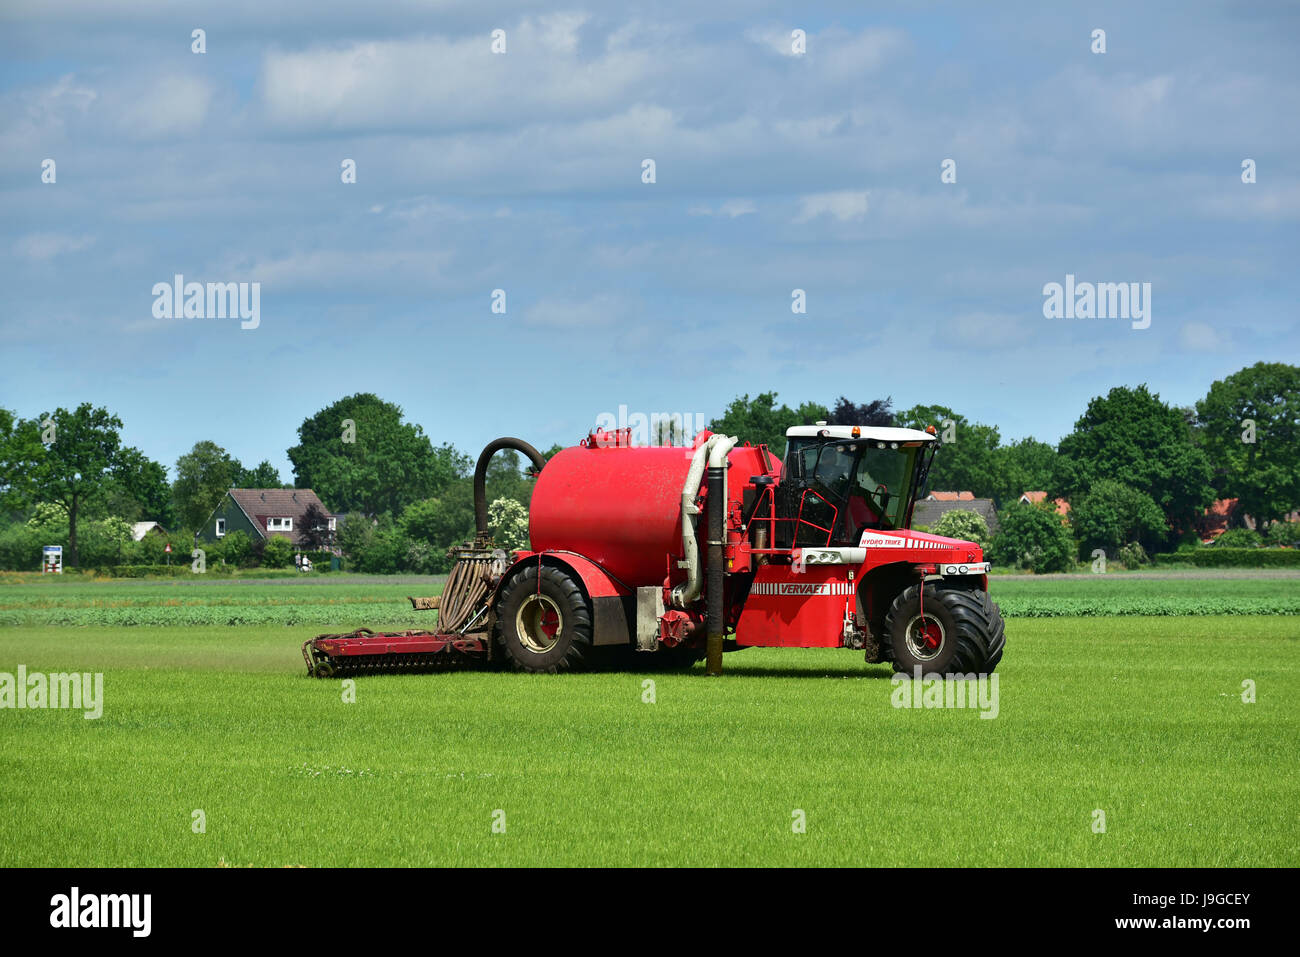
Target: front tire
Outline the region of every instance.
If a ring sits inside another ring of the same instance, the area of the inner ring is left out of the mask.
[[[550,566],[538,566],[534,564],[520,569],[503,586],[498,597],[496,616],[496,635],[500,647],[515,669],[537,673],[555,673],[583,668],[590,662],[592,647],[592,618],[586,599],[575,581],[563,570]]]
[[[891,643],[894,670],[911,675],[919,667],[923,676],[992,673],[1001,659],[1005,646],[1005,627],[999,608],[983,589],[967,585],[951,584],[945,581],[924,583],[924,612],[922,616],[921,585],[914,585],[904,590],[893,602],[886,617],[885,632]]]

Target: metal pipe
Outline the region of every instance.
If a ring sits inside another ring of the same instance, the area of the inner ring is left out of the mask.
[[[726,494],[726,466],[715,466],[711,455],[708,473],[708,551],[706,596],[707,606],[706,673],[712,677],[722,674],[723,643],[726,626],[724,620],[724,574],[725,522],[727,509]]]

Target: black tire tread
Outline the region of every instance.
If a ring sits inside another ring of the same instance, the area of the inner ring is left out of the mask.
[[[926,603],[934,602],[942,605],[956,624],[956,652],[944,673],[977,674],[991,673],[1002,659],[1006,644],[1005,624],[998,606],[984,589],[967,585],[926,582],[924,596]],[[895,625],[904,610],[915,602],[922,586],[917,584],[903,590],[894,600],[886,616],[884,629],[887,640],[893,641]],[[894,671],[906,671],[894,654],[893,659]]]
[[[561,672],[585,670],[592,663],[593,655],[592,635],[593,629],[591,612],[584,594],[572,577],[563,570],[554,566],[543,565],[540,572],[543,583],[558,589],[560,598],[567,607],[566,630],[569,634],[569,644],[562,657],[554,663],[540,666],[525,657],[518,657],[507,640],[503,630],[509,626],[502,615],[498,613],[495,631],[498,644],[505,658],[516,671],[556,674]],[[519,570],[504,585],[498,595],[496,609],[508,609],[520,590],[535,591],[538,587],[538,573],[536,564]]]

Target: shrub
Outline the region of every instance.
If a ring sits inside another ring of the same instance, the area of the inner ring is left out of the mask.
[[[992,561],[1001,565],[1027,569],[1039,573],[1070,570],[1073,566],[1076,547],[1071,533],[1054,507],[1016,503],[1005,509],[1000,515],[1001,530],[992,542],[989,552]]]
[[[264,568],[286,568],[293,564],[294,547],[288,538],[278,535],[273,535],[267,541],[263,549],[261,563]]]
[[[527,548],[529,544],[529,518],[527,509],[515,499],[498,498],[489,505],[489,529],[497,546],[507,550],[513,551]],[[984,525],[983,520],[979,519],[980,525]]]
[[[1225,568],[1229,567],[1252,568],[1300,568],[1300,549],[1230,548],[1210,548],[1200,548],[1193,552],[1179,552],[1155,556],[1159,562],[1189,562],[1198,567]]]
[[[249,535],[241,530],[237,529],[229,532],[217,543],[211,546],[212,554],[224,560],[226,564],[238,567],[246,567],[253,562],[253,544]]]
[[[953,510],[945,513],[931,526],[930,532],[939,536],[974,542],[986,548],[989,540],[989,532],[985,519],[977,513],[969,510]]]
[[[1118,549],[1117,559],[1128,569],[1135,569],[1149,562],[1148,554],[1139,542],[1131,542]]]
[[[1218,548],[1254,548],[1262,546],[1262,539],[1258,532],[1245,528],[1233,528],[1225,531],[1213,542],[1211,547]]]
[[[1271,547],[1286,547],[1295,548],[1300,547],[1300,521],[1274,521],[1269,527],[1264,538],[1266,544]]]

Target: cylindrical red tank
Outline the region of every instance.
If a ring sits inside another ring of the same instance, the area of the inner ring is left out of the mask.
[[[530,539],[533,550],[565,550],[577,552],[600,565],[630,587],[661,584],[668,570],[667,556],[681,554],[681,496],[693,452],[690,448],[628,447],[593,447],[567,448],[548,460],[537,480],[530,502]],[[685,574],[672,568],[674,581]]]
[[[680,447],[630,447],[612,442],[568,448],[551,457],[537,478],[530,505],[530,540],[533,550],[568,550],[589,558],[630,587],[661,585],[668,574],[674,584],[684,580],[686,573],[675,565],[682,556],[681,498],[694,450]],[[729,458],[728,497],[738,501],[751,476],[765,472],[767,465],[758,448],[743,446],[732,449]],[[705,515],[701,514],[697,541],[704,541]],[[603,434],[613,440],[615,433]]]

